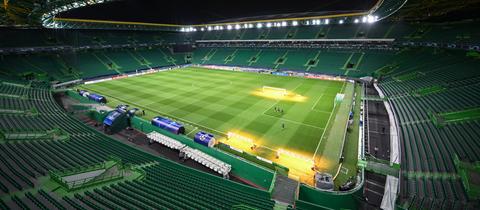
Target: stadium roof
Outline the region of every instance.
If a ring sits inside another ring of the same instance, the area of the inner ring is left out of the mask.
[[[290,2],[270,1],[258,1],[246,0],[226,2],[209,0],[197,1],[187,1],[183,0],[171,1],[145,0],[126,0],[122,1],[116,1],[68,11],[59,15],[59,17],[66,18],[85,19],[106,20],[130,22],[139,22],[184,25],[192,25],[213,23],[264,20],[269,19],[291,18],[338,14],[356,12],[364,12],[369,10],[376,4],[377,0],[326,0],[322,1],[300,0]]]
[[[401,20],[418,21],[418,20],[437,21],[443,22],[448,21],[456,21],[468,19],[478,19],[480,16],[480,0],[438,0],[434,1],[430,0],[408,0],[404,7],[399,12],[394,15],[393,19],[397,20]]]
[[[298,21],[318,18],[356,18],[374,14],[376,18],[382,19],[391,15],[403,6],[406,0],[349,0],[312,1],[300,0],[288,4],[260,1],[237,1],[228,4],[211,1],[179,1],[127,0],[121,1],[113,0],[5,0],[0,10],[0,23],[5,26],[42,26],[52,28],[93,28],[116,29],[163,30],[168,29],[178,31],[180,27],[214,25],[233,23],[251,23],[261,21]]]

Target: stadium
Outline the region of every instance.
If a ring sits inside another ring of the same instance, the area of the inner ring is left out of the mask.
[[[265,209],[285,210],[336,209],[480,209],[480,96],[480,26],[480,1],[414,0],[376,0],[268,2],[239,1],[228,5],[217,1],[91,0],[3,0],[0,13],[0,209],[233,209],[242,210]]]

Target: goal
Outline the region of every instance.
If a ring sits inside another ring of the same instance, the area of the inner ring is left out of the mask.
[[[265,93],[270,94],[283,96],[287,95],[287,90],[283,88],[279,88],[267,86],[263,86],[262,91]]]
[[[339,104],[344,100],[345,94],[337,93],[334,101],[334,107],[338,104]]]

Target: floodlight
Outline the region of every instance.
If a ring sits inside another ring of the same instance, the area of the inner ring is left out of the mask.
[[[241,26],[237,24],[236,26],[235,24],[235,29],[238,30],[242,27]]]
[[[272,22],[271,24],[270,22],[266,24],[267,29],[268,28],[272,27]]]
[[[210,27],[209,25],[207,28],[208,31],[211,31],[212,29],[211,25]]]
[[[359,23],[359,19],[355,19],[354,22],[354,23],[358,24],[356,23]]]
[[[280,24],[284,27],[287,26],[287,22],[285,21],[284,21]]]
[[[227,25],[227,30],[231,30],[232,28],[232,26],[231,25]]]
[[[367,21],[368,23],[372,23],[376,21],[375,20],[373,16],[369,15],[367,17]]]
[[[262,23],[257,23],[256,27],[258,28],[262,28],[263,27]]]
[[[277,152],[277,157],[281,158],[283,156],[284,158],[293,159],[298,164],[302,162],[303,162],[309,165],[310,166],[314,165],[314,161],[312,158],[308,157],[305,156],[295,152],[289,151],[285,149],[278,149]]]
[[[327,19],[325,20],[325,24],[327,24],[328,25],[330,21],[331,20]]]
[[[367,22],[367,17],[364,16],[362,19],[362,22],[365,23]]]
[[[297,26],[298,25],[298,21],[292,21],[292,26]]]
[[[339,20],[339,24],[343,24],[344,22],[344,20]]]
[[[253,28],[254,27],[253,24],[248,24],[248,28]]]

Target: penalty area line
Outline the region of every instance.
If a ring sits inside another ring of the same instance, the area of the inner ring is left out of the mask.
[[[280,102],[278,99],[275,103],[274,103],[262,113],[262,114],[266,115],[267,110],[268,111]]]
[[[267,110],[268,111],[280,102],[282,100],[277,99],[274,104],[273,104],[262,113],[262,114],[270,116],[271,115],[266,114]],[[304,83],[300,83],[293,89],[291,90],[294,91],[302,85]]]
[[[324,94],[322,93],[316,101],[312,107],[311,110],[316,111],[318,111],[314,109],[318,103],[321,98],[322,98]]]

